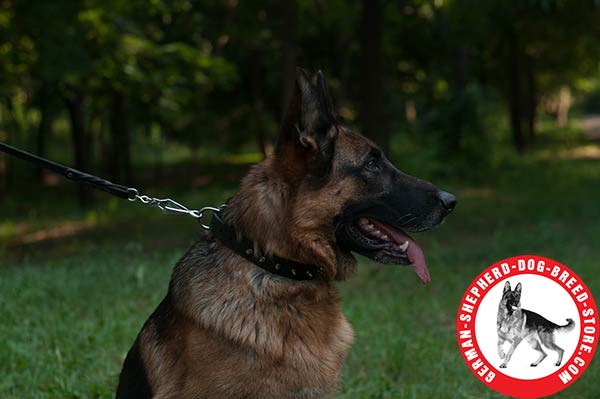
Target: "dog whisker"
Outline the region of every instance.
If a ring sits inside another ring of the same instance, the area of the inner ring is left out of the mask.
[[[401,226],[403,228],[407,226],[412,222],[416,220],[417,220],[417,218],[413,216],[414,217],[412,217],[404,222]]]
[[[412,213],[408,213],[398,218],[394,223],[396,225],[397,225],[402,222],[405,218],[413,216]]]

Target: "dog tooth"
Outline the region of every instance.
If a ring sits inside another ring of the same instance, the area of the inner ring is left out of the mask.
[[[410,242],[406,241],[401,245],[400,244],[400,248],[403,252],[407,252],[406,251],[409,245],[409,243]]]

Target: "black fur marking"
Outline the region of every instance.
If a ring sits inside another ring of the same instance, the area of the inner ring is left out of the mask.
[[[352,176],[353,177],[359,177],[365,180],[366,180],[363,175],[363,166],[361,165],[357,166],[352,164],[345,164],[347,165],[342,165],[339,169],[339,176],[343,178]]]
[[[155,332],[160,341],[164,341],[167,340],[170,327],[170,323],[174,316],[171,313],[171,309],[173,309],[173,305],[170,303],[171,301],[170,297],[167,293],[167,295],[152,314],[149,319],[152,323],[155,329]]]
[[[150,399],[152,394],[142,359],[138,340],[136,340],[126,357],[120,377],[119,384],[117,390],[116,399]]]
[[[152,397],[151,390],[147,377],[141,354],[138,338],[129,352],[125,360],[121,374],[116,399],[143,399]],[[144,327],[151,324],[156,335],[162,342],[167,339],[172,317],[170,313],[171,306],[168,294],[149,318]]]
[[[522,310],[526,317],[526,326],[530,328],[536,329],[540,329],[543,331],[552,331],[560,327],[560,326],[548,320],[542,316],[532,311],[524,309]]]

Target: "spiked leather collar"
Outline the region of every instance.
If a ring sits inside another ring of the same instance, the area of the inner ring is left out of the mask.
[[[214,213],[211,224],[210,229],[213,235],[234,252],[245,259],[253,263],[257,266],[273,274],[291,279],[300,281],[313,280],[324,275],[323,268],[315,265],[301,263],[275,256],[271,257],[261,255],[255,253],[256,244],[252,241],[244,237],[239,242],[236,238],[235,229],[224,222],[219,211]],[[260,253],[264,253],[261,249]]]

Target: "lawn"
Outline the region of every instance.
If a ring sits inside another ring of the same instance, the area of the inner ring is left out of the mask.
[[[452,180],[435,182],[458,195],[457,211],[437,230],[417,237],[425,251],[433,281],[423,287],[409,268],[378,265],[361,258],[357,275],[339,285],[344,311],[355,330],[357,336],[344,370],[338,398],[501,398],[472,377],[457,348],[454,325],[458,303],[471,280],[484,268],[499,259],[523,253],[533,253],[553,258],[571,267],[586,281],[596,298],[600,300],[600,275],[597,262],[600,257],[600,160],[528,156],[524,160],[509,162],[483,184],[469,185]],[[196,236],[198,227],[190,217],[167,217],[154,210],[105,197],[95,212],[71,211],[73,204],[67,201],[59,204],[50,200],[53,189],[46,189],[44,196],[31,197],[22,203],[7,201],[0,236],[4,243],[0,259],[0,398],[111,398],[121,363],[141,325],[165,293],[171,268]],[[176,191],[173,197],[197,206],[218,204],[235,190],[234,183],[211,184],[207,187]],[[600,398],[600,362],[597,358],[577,382],[555,398]],[[72,228],[57,230],[51,226],[66,224]]]

